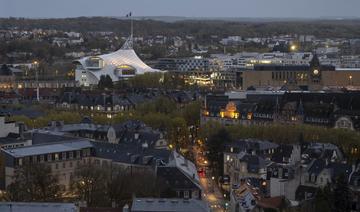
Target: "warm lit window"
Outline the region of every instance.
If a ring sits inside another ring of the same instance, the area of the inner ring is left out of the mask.
[[[225,112],[223,111],[220,112],[220,117],[223,118],[225,117]]]

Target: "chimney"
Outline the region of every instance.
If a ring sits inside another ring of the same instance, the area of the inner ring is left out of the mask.
[[[18,123],[19,133],[20,138],[22,138],[23,140],[24,136],[24,132],[26,131],[25,127],[26,127],[24,123]]]
[[[148,148],[148,143],[144,142],[143,144],[142,142],[142,149],[143,151]]]
[[[137,132],[135,133],[134,134],[134,139],[137,140],[139,139],[139,133]]]

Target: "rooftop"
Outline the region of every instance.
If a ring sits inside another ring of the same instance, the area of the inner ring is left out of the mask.
[[[48,211],[55,212],[76,212],[78,211],[76,206],[72,203],[48,203],[42,202],[44,203],[32,202],[0,202],[0,211],[5,212],[27,212],[31,211],[42,212],[50,212]]]
[[[109,159],[115,162],[128,163],[142,165],[152,165],[158,161],[162,161],[163,163],[167,163],[170,155],[170,151],[166,149],[162,149],[144,148],[141,143],[124,143],[116,144],[101,142],[92,142],[93,146],[95,150],[96,157]]]
[[[200,181],[196,167],[192,162],[186,159],[181,155],[178,153],[174,151],[172,153],[172,159],[174,159],[169,162],[169,166],[177,167],[178,168],[186,175],[190,178],[195,180],[198,185]]]
[[[147,211],[148,212],[152,211],[151,212],[155,211],[160,212],[164,211],[169,212],[209,212],[210,210],[206,203],[200,200],[190,199],[189,200],[183,199],[168,199],[146,198],[137,198],[133,200],[133,201],[131,209],[132,212],[143,212]]]
[[[73,139],[75,140],[71,140],[59,143],[44,144],[36,145],[21,147],[13,149],[3,150],[3,151],[12,156],[17,158],[20,157],[24,157],[28,156],[45,154],[52,153],[60,152],[71,151],[79,150],[85,148],[89,148],[93,146],[90,141],[82,139]]]

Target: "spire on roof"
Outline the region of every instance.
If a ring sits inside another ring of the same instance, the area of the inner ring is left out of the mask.
[[[121,48],[123,50],[129,50],[133,49],[133,25],[132,12],[131,12],[125,16],[128,18],[130,18],[131,26],[131,30],[130,35],[125,42]]]
[[[312,60],[310,62],[310,67],[315,68],[319,68],[320,66],[320,62],[318,57],[317,54],[314,54]]]
[[[121,48],[123,50],[129,50],[133,49],[133,37],[131,34],[131,36],[127,38],[127,39]]]

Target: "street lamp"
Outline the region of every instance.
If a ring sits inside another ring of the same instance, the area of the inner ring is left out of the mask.
[[[353,78],[351,74],[349,77],[349,83],[351,86],[352,82],[352,78]]]
[[[40,100],[39,93],[39,89],[38,74],[38,69],[37,64],[38,66],[39,62],[35,60],[33,63],[35,67],[36,71],[35,69],[35,75],[37,87],[36,90],[37,95],[37,99],[38,103]]]
[[[290,50],[292,51],[296,51],[297,47],[297,46],[293,44],[293,45],[290,46]]]

